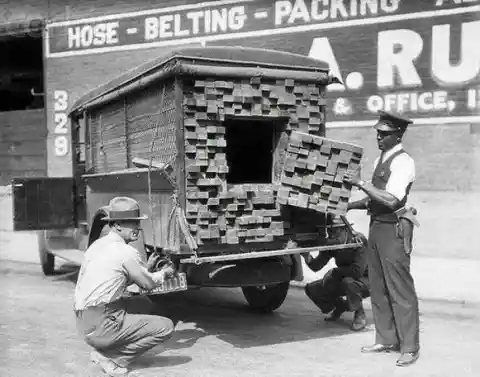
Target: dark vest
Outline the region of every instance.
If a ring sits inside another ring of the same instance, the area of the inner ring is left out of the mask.
[[[373,200],[370,200],[368,210],[372,220],[387,222],[398,222],[395,213],[393,212],[405,205],[412,185],[412,183],[410,183],[407,188],[405,197],[402,199],[397,208],[393,210]],[[373,186],[381,190],[385,190],[386,186],[391,174],[390,166],[394,158],[406,152],[402,149],[393,154],[385,161],[379,160],[372,177],[372,182]]]

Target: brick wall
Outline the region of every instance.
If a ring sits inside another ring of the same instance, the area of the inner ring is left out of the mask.
[[[451,125],[410,126],[404,138],[404,147],[416,159],[417,181],[412,190],[454,190],[467,191],[480,190],[480,135],[477,131],[480,125],[459,124]],[[339,128],[327,129],[327,136],[330,138],[344,140],[364,147],[364,156],[362,166],[363,177],[369,178],[372,173],[372,167],[374,160],[379,154],[376,144],[376,132],[370,127],[361,128]]]
[[[418,179],[414,189],[419,190],[441,189],[450,190],[480,190],[480,149],[478,129],[479,125],[460,124],[452,125],[413,126],[408,132],[405,139],[405,146],[416,159]],[[48,96],[46,100],[51,109],[53,90],[68,90],[71,104],[87,91],[133,67],[157,56],[161,48],[153,48],[141,50],[99,54],[47,60]],[[88,17],[179,5],[190,4],[189,0],[178,0],[162,1],[157,0],[125,1],[104,0],[100,1],[90,0],[79,1],[67,0],[36,1],[30,0],[14,1],[10,0],[9,9],[3,16],[2,24],[9,24],[36,19],[48,18],[55,21]],[[309,50],[313,36],[322,36],[321,32],[307,32],[215,42],[217,44],[240,45],[284,50],[307,55]],[[368,128],[328,129],[327,136],[359,144],[365,149],[364,170],[367,177],[371,174],[371,165],[377,152],[374,132]],[[367,41],[358,45],[358,51],[339,51],[338,60],[347,59],[362,61],[359,57],[369,52],[371,44]],[[350,38],[349,30],[341,28],[335,30],[341,38]],[[47,121],[50,125],[54,116],[48,107]],[[409,21],[412,26],[419,21]],[[329,115],[326,122],[334,119]]]
[[[48,19],[54,21],[62,21],[71,20],[89,17],[94,17],[127,12],[137,11],[190,4],[196,1],[184,0],[140,0],[136,1],[122,0],[83,0],[79,1],[73,0],[6,0],[1,3],[8,11],[2,12],[0,20],[0,34],[15,30],[16,25],[21,25],[26,26],[32,21],[43,20]]]
[[[27,111],[13,111],[0,113],[0,185],[9,185],[13,177],[18,177],[41,176],[45,175],[45,140],[46,132],[44,110],[29,110]]]

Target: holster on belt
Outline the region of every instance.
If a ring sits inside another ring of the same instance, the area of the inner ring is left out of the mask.
[[[405,206],[395,211],[398,221],[397,227],[397,231],[403,239],[405,252],[409,256],[413,250],[413,230],[415,226],[419,227],[420,225],[416,217],[417,211],[414,207],[410,206]]]

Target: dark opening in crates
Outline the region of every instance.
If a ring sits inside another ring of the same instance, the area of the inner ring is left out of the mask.
[[[244,119],[232,118],[234,119],[226,119],[224,123],[226,130],[226,157],[229,170],[226,177],[228,184],[235,184],[256,183],[265,184],[272,183],[274,174],[273,170],[274,162],[278,157],[276,153],[281,133],[285,129],[285,124],[272,120]]]

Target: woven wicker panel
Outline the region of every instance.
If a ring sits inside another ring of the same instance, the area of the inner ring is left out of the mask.
[[[152,156],[154,161],[164,163],[172,161],[176,155],[176,144],[175,94],[173,81],[165,84],[165,91],[160,84],[130,95],[127,102],[128,138],[129,148],[129,152],[132,158],[137,157],[146,159],[150,159],[150,151],[153,146]]]
[[[95,172],[100,173],[124,169],[127,165],[126,154],[125,120],[123,100],[119,100],[106,105],[92,113],[91,126],[91,131],[93,154],[93,167]]]
[[[93,173],[105,173],[124,169],[132,167],[132,158],[138,158],[149,159],[152,155],[155,162],[168,163],[176,157],[176,137],[175,96],[173,80],[163,86],[159,84],[133,92],[126,97],[120,97],[114,101],[93,111],[90,115],[90,144],[87,149],[92,159]]]

